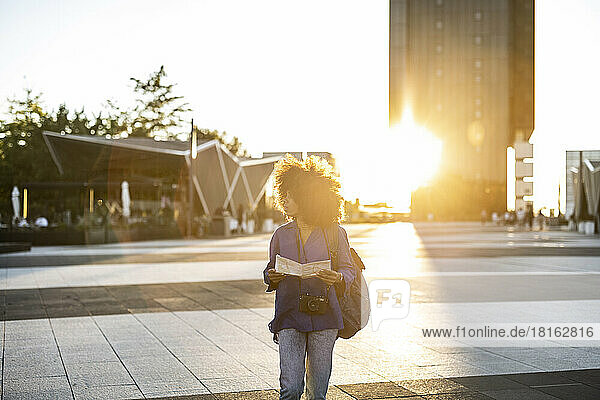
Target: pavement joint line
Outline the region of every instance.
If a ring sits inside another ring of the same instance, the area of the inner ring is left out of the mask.
[[[338,356],[358,366],[359,366],[380,377],[385,381],[388,382],[393,382],[384,375],[382,375],[366,366],[349,358],[342,355],[338,353],[337,356]],[[360,351],[362,351],[363,350],[351,344],[352,343],[347,343],[356,349]],[[373,346],[369,344],[369,346],[370,346],[378,350],[382,350],[376,347]],[[385,350],[382,351],[384,351],[392,355],[394,355]]]
[[[229,298],[227,298],[221,294],[211,290],[203,286],[202,287],[202,288],[218,296],[220,296],[231,302],[240,306],[240,308],[244,308],[243,305],[236,301]],[[195,302],[196,301],[192,298],[181,292],[180,292],[176,287],[172,289],[177,293],[186,298]]]
[[[130,314],[154,337],[180,364],[184,366],[184,367],[197,381],[201,383],[204,388],[210,393],[212,393],[202,380],[196,376],[191,369],[176,356],[169,347],[165,345],[161,339],[147,326],[135,315],[137,314]],[[140,390],[144,396],[146,395]],[[169,313],[173,314],[172,312]]]
[[[336,388],[353,399],[356,399],[356,397],[355,397],[351,394],[340,387],[338,386],[340,385],[335,385]]]
[[[248,334],[266,345],[269,345],[269,343],[266,343],[262,340],[253,336],[250,332],[246,331],[242,326],[236,324],[232,321],[215,312],[213,311],[215,310],[208,310],[212,312],[220,318],[237,327]],[[227,298],[227,300],[231,301],[236,304],[240,305],[240,309],[244,309],[249,311],[255,315],[256,315],[261,319],[264,317],[259,313],[250,308],[247,308],[238,302],[234,300]],[[205,289],[216,295],[220,295],[221,294],[217,292],[207,288]],[[244,292],[251,294],[253,294],[249,292],[245,291]],[[179,293],[176,288],[175,291]]]
[[[261,318],[262,318],[262,315],[249,308],[245,307],[245,306],[234,299],[229,298],[222,295],[222,294],[205,287],[206,286],[201,286],[206,290],[216,295],[216,296],[220,296],[235,304],[239,305],[241,309],[245,309],[251,312]],[[173,290],[180,295],[193,301],[195,301],[194,299],[186,295],[177,289],[177,287],[174,287]],[[213,312],[215,314],[221,318],[227,321],[243,330],[252,336],[249,332],[245,331],[243,328],[224,318],[218,314]],[[238,288],[234,286],[235,288],[246,293],[251,294],[253,293]],[[222,281],[232,286],[228,281]],[[211,312],[214,310],[208,310]]]
[[[577,382],[573,382],[575,383],[569,383],[553,384],[539,385],[535,385],[529,386],[532,388],[538,388],[553,387],[572,386],[581,386],[584,384]]]
[[[58,342],[56,338],[56,337],[52,323],[51,318],[48,318],[48,322],[50,326],[52,333],[53,338],[56,345],[61,363],[62,366],[65,373],[65,376],[69,385],[69,387],[71,394],[72,398],[75,399],[73,388],[66,368],[64,361],[62,357],[62,353]]]
[[[138,384],[135,380],[133,376],[119,355],[114,348],[112,344],[108,338],[107,338],[105,333],[97,322],[95,318],[95,316],[90,316],[91,319],[106,341],[115,355],[119,360],[119,361],[130,377],[134,383],[136,387],[142,395],[146,398]]]
[[[338,356],[356,365],[361,367],[375,375],[380,377],[383,381],[391,381],[384,375],[382,375],[366,366],[357,362],[342,355],[338,354]]]
[[[267,343],[260,339],[256,337],[239,325],[236,324],[232,321],[223,317],[223,316],[217,313],[212,310],[208,310],[220,318],[235,326],[255,339],[260,342],[270,347],[269,344],[271,343]],[[250,309],[245,309],[257,315],[261,318],[263,316]]]
[[[4,381],[5,383],[4,374],[5,354],[4,355],[5,350],[6,340],[6,321],[2,321],[3,332],[2,345],[2,352],[1,369],[2,387],[0,393],[0,399],[4,400]]]
[[[242,327],[225,318],[219,314],[214,312],[214,310],[209,310],[220,318],[237,327],[251,336],[254,337],[251,333],[247,331]],[[251,312],[256,315],[260,318],[262,318],[262,315],[251,309],[245,307],[234,299],[226,298],[227,300],[231,301],[236,304],[240,305],[240,309],[245,309]],[[219,293],[203,286],[206,290],[218,296],[223,295]],[[194,300],[177,290],[177,288],[174,288],[174,291],[180,294],[189,299]],[[254,338],[267,345],[262,339]],[[245,291],[243,292],[250,293]]]
[[[198,330],[187,321],[184,319],[177,313],[172,312],[175,316],[188,326],[211,342],[216,347],[237,361],[246,369],[254,375],[254,372],[247,367],[244,362],[241,362],[240,359],[233,354],[220,347],[220,346],[211,339]],[[207,310],[228,323],[235,326],[232,322],[224,318],[220,315],[212,310]],[[256,338],[245,330],[244,331],[257,340],[263,343],[260,339]],[[255,375],[257,379],[261,380],[264,383],[268,384],[268,382],[263,381],[259,376]],[[207,387],[210,394],[215,394]],[[205,387],[204,383],[202,383]]]
[[[495,356],[499,356],[513,362],[515,362],[523,364],[533,368],[538,368],[538,367],[532,364],[527,363],[526,361],[516,360],[509,357],[503,354],[494,353],[492,350],[487,350],[490,348],[485,348],[477,347],[477,349],[482,350],[486,353],[492,354]],[[485,368],[478,365],[476,363],[466,362],[466,363],[476,367],[485,369]]]

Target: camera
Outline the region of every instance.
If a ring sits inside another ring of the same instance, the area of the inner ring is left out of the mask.
[[[325,296],[316,296],[305,294],[300,295],[299,307],[299,311],[311,314],[323,314],[327,312],[328,300]]]

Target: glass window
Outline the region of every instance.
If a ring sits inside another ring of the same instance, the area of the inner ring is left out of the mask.
[[[474,61],[474,66],[476,69],[480,69],[481,67],[481,60],[478,60],[478,59]]]
[[[479,35],[478,35],[474,37],[474,41],[476,45],[481,45],[482,41],[482,37]]]
[[[443,49],[442,45],[437,45],[436,48],[436,52],[439,54],[441,54]]]
[[[474,17],[475,21],[481,21],[482,17],[482,14],[480,10],[476,10],[474,13]]]
[[[436,75],[437,77],[441,77],[442,75],[442,69],[438,68],[436,71]]]
[[[437,20],[435,25],[437,29],[442,29],[443,26],[442,21]]]

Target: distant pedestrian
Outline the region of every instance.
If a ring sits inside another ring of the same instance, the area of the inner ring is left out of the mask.
[[[244,224],[245,218],[244,212],[245,214],[244,208],[242,204],[239,204],[237,211],[237,222],[238,220],[237,231],[239,233],[244,233]]]
[[[484,208],[481,212],[481,224],[484,225],[485,225],[486,219],[487,221],[487,212]]]
[[[530,230],[532,230],[534,215],[533,209],[533,205],[529,204],[528,203],[527,210],[526,219]]]
[[[539,229],[540,231],[545,229],[544,223],[545,221],[545,217],[542,213],[541,209],[540,209],[536,218],[537,224],[539,227]]]
[[[264,282],[268,285],[267,292],[276,291],[274,319],[268,324],[274,340],[279,345],[280,373],[280,399],[299,400],[305,388],[304,376],[306,372],[306,400],[325,399],[332,368],[333,350],[338,331],[344,327],[338,296],[345,299],[356,273],[352,265],[352,259],[346,231],[338,224],[342,214],[343,200],[339,193],[340,185],[331,166],[323,159],[312,155],[302,162],[288,155],[274,166],[276,204],[289,222],[281,226],[274,232],[270,242],[270,260],[263,272]],[[329,260],[329,245],[333,234],[338,234],[338,263],[330,269],[320,270],[318,274],[303,278],[276,272],[274,268],[277,254],[301,263]]]
[[[493,212],[492,215],[492,220],[494,224],[495,225],[499,225],[499,219],[498,214],[497,212]]]
[[[524,225],[525,221],[525,211],[521,208],[519,208],[516,213],[517,223],[517,224],[521,229]]]

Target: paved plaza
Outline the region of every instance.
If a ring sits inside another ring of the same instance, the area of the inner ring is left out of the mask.
[[[0,333],[2,349],[2,399],[130,399],[153,398],[194,399],[278,399],[279,352],[266,325],[273,317],[274,293],[266,293],[262,279],[270,233],[223,239],[143,242],[92,246],[35,247],[28,253],[0,254]],[[370,324],[350,340],[337,339],[334,351],[334,363],[328,399],[600,399],[600,238],[561,231],[529,231],[471,223],[398,223],[345,225],[351,244],[365,260],[367,281],[379,279],[405,279],[411,286],[409,317],[383,321],[376,331]],[[550,337],[532,340],[478,340],[455,337],[441,338],[425,337],[424,329],[527,325],[596,326],[596,336],[570,339]]]

